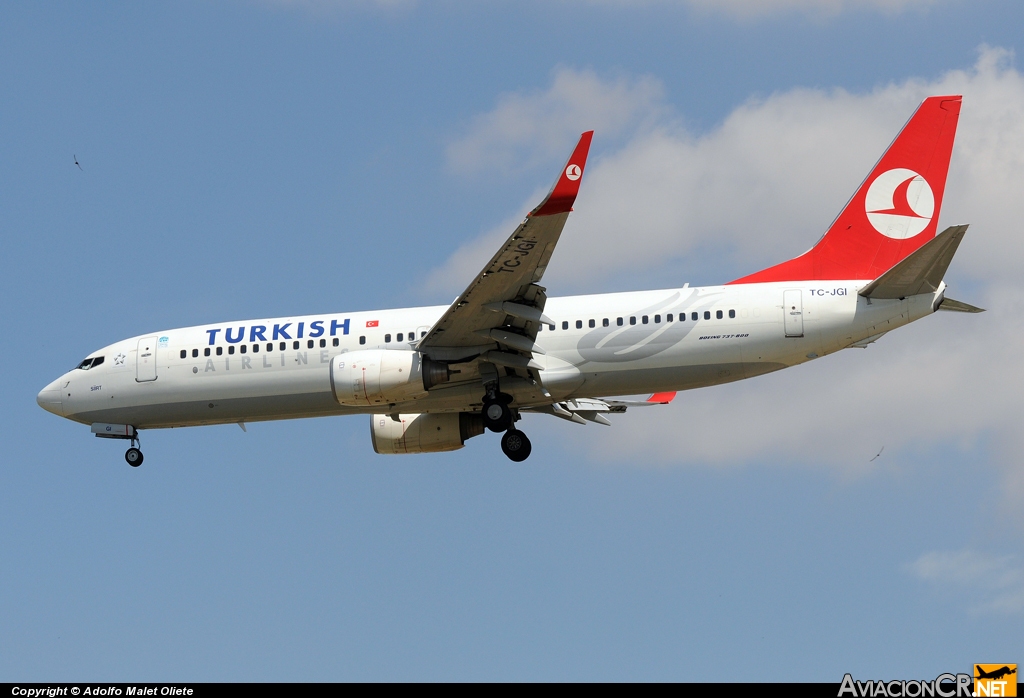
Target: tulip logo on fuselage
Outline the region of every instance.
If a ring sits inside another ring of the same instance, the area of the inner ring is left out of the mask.
[[[894,239],[906,239],[918,235],[928,227],[934,213],[935,201],[931,187],[921,175],[911,170],[903,168],[895,168],[882,173],[869,186],[865,200],[865,209],[868,220],[879,233]]]

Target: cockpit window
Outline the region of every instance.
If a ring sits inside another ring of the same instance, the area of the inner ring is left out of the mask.
[[[90,357],[82,361],[76,368],[86,370],[103,364],[104,360],[104,356],[100,356],[96,357]]]

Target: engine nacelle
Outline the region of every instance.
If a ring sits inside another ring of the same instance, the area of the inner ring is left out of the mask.
[[[422,356],[417,352],[400,350],[366,350],[347,352],[336,356],[331,363],[330,377],[332,390],[336,400],[342,405],[361,406],[402,402],[426,396],[427,392],[424,385]]]
[[[371,418],[371,437],[374,450],[379,454],[401,454],[439,452],[456,450],[462,448],[466,439],[484,433],[483,421],[481,415],[469,413],[430,413],[428,414],[399,414],[397,420],[390,415],[382,414],[374,414]]]

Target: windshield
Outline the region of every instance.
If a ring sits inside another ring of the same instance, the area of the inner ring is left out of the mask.
[[[104,356],[99,356],[97,357],[90,357],[82,361],[76,368],[78,369],[87,370],[94,367],[101,365],[104,361]]]

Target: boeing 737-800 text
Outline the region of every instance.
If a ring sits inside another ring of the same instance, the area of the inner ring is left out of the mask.
[[[863,347],[890,331],[939,310],[981,311],[944,297],[944,274],[968,226],[936,230],[961,102],[959,95],[925,99],[816,246],[798,257],[723,285],[570,297],[549,297],[541,282],[582,181],[593,132],[584,133],[551,190],[451,305],[240,321],[154,332],[117,342],[94,353],[38,393],[38,403],[50,412],[90,426],[96,436],[130,440],[126,461],[136,467],[143,458],[138,446],[139,430],[333,415],[370,414],[372,446],[381,454],[437,452],[461,448],[466,440],[487,430],[502,433],[501,448],[515,462],[529,457],[531,443],[516,425],[524,412],[538,412],[578,423],[610,424],[606,416],[632,407],[669,403],[678,391],[749,378],[798,364],[850,347]],[[608,397],[654,392],[650,399],[631,401]]]

